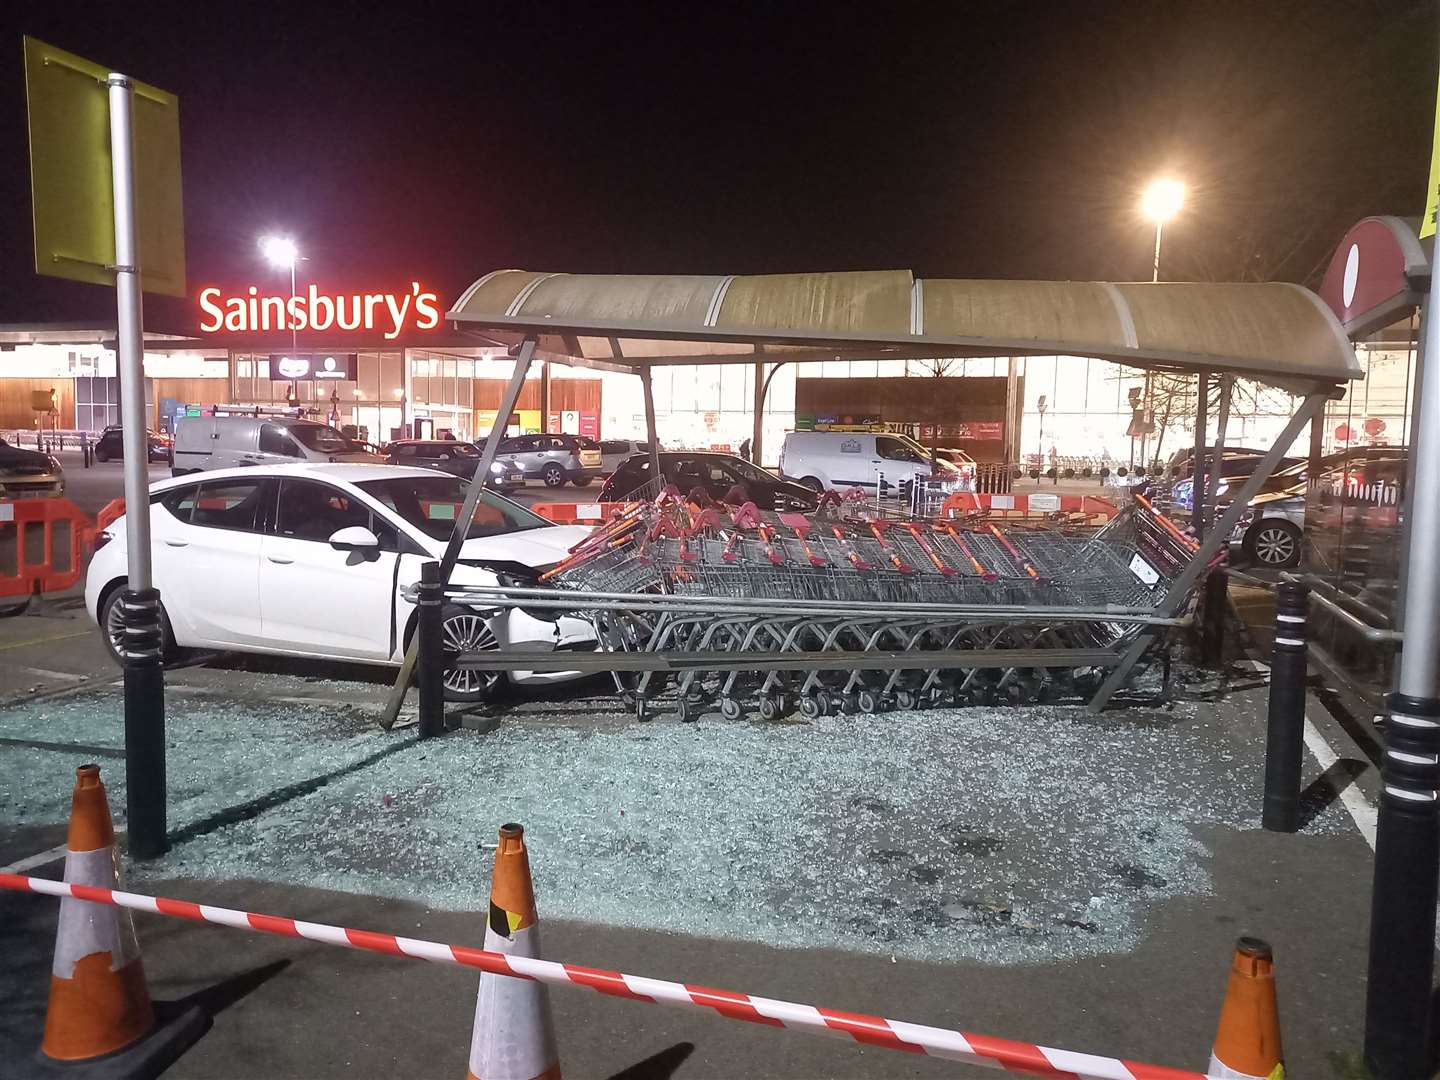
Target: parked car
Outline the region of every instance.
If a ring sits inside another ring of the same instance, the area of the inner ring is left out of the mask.
[[[795,479],[816,492],[857,487],[868,492],[897,490],[903,493],[916,478],[933,478],[954,483],[956,490],[967,490],[966,473],[948,460],[931,461],[930,452],[914,440],[905,435],[869,432],[797,431],[786,433],[779,461],[780,474]],[[969,476],[973,487],[973,468]]]
[[[184,418],[178,425],[172,474],[178,476],[200,471],[300,461],[332,463],[336,462],[381,463],[384,459],[329,425],[291,417],[234,415]]]
[[[722,500],[735,486],[740,486],[759,508],[767,510],[813,512],[819,503],[817,493],[804,485],[774,475],[740,458],[722,453],[667,451],[659,454],[661,472],[665,482],[674,485],[685,495],[697,486],[703,489],[716,501]],[[630,457],[606,482],[599,494],[600,501],[622,501],[655,495],[658,489],[653,483],[652,461],[649,454]]]
[[[160,481],[150,486],[153,574],[162,599],[166,651],[191,647],[399,666],[415,624],[415,609],[403,591],[418,580],[422,563],[441,558],[469,486],[462,479],[429,470],[382,465],[297,463],[218,471]],[[503,496],[484,491],[451,578],[457,584],[496,585],[500,574],[523,575],[555,564],[589,531],[581,526],[555,526]],[[446,604],[443,617],[447,646],[463,652],[512,647],[530,650],[592,649],[594,630],[583,620]],[[123,517],[100,532],[86,581],[86,607],[116,662],[123,662],[124,648],[118,599],[127,575],[127,540]],[[485,700],[506,680],[521,684],[559,682],[579,676],[518,670],[499,674],[452,669],[445,674],[446,695],[461,701]]]
[[[534,434],[505,438],[500,445],[496,459],[515,463],[522,469],[526,477],[542,479],[548,487],[561,487],[569,480],[578,487],[586,487],[603,472],[603,460],[599,444],[587,437],[572,435]]]
[[[607,475],[614,472],[624,461],[637,454],[650,454],[651,444],[642,441],[628,440],[601,440],[599,444],[602,457],[602,469]]]
[[[59,497],[64,494],[66,481],[62,465],[54,456],[38,451],[12,446],[0,438],[0,498],[13,499]]]
[[[382,451],[387,463],[434,469],[471,480],[482,453],[474,444],[452,440],[429,440],[407,439],[389,443]],[[486,482],[487,486],[504,491],[524,486],[525,478],[523,470],[512,462],[496,460],[491,466]]]
[[[93,452],[96,460],[103,463],[112,460],[123,460],[123,435],[121,426],[113,425],[105,428],[93,445]],[[169,435],[151,430],[147,430],[148,461],[168,461],[172,440]]]

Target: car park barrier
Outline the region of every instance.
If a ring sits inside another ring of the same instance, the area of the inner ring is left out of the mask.
[[[92,547],[96,530],[88,517],[67,499],[0,500],[0,597],[24,597],[69,589],[81,580],[86,556]]]
[[[1084,523],[1097,524],[1111,520],[1119,514],[1121,508],[1113,501],[1089,495],[1064,495],[1056,493],[1005,494],[990,494],[982,492],[958,492],[948,496],[941,507],[941,517],[952,518],[980,514],[1004,518],[1058,516],[1075,518]]]
[[[602,503],[537,503],[530,508],[533,512],[555,524],[600,524],[623,512],[632,504],[623,502],[604,502]]]

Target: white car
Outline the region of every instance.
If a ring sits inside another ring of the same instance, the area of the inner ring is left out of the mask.
[[[419,577],[422,563],[441,558],[466,491],[465,480],[430,470],[383,465],[299,463],[214,471],[159,481],[150,487],[153,577],[161,596],[167,647],[251,652],[399,666],[414,627],[416,609],[403,594]],[[521,574],[557,563],[590,530],[581,526],[555,526],[503,496],[485,490],[450,580],[457,585],[495,585],[508,564]],[[466,652],[497,648],[589,650],[596,646],[592,625],[567,615],[550,622],[514,608],[497,614],[450,603],[443,614],[447,649]],[[123,660],[119,597],[127,577],[127,546],[123,517],[99,534],[86,581],[86,606],[117,662]],[[446,696],[461,701],[485,700],[504,676],[455,668],[445,674]],[[557,682],[580,677],[575,673],[509,672],[509,679],[518,684]]]

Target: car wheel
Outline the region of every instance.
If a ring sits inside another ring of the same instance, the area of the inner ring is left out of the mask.
[[[808,476],[801,479],[800,483],[817,493],[824,492],[824,484],[816,477],[812,476]]]
[[[107,651],[116,664],[123,667],[126,660],[123,638],[123,615],[119,602],[126,586],[122,583],[106,594],[99,611],[99,622]],[[177,651],[170,622],[162,602],[160,613],[162,636],[162,660],[173,659]]]
[[[573,479],[573,483],[576,487],[581,488],[588,487],[591,483],[593,478],[589,476],[581,476]]]
[[[544,482],[547,486],[555,488],[563,486],[567,479],[565,471],[561,465],[552,462],[546,465],[542,474]]]
[[[442,612],[442,630],[445,652],[449,654],[492,651],[499,648],[498,640],[485,617],[471,609],[455,605],[447,605]],[[444,673],[445,700],[466,703],[483,702],[494,699],[503,679],[501,672],[469,670],[451,666]]]
[[[1295,566],[1300,562],[1302,533],[1298,527],[1289,521],[1277,518],[1262,518],[1245,534],[1242,548],[1254,564],[1272,569],[1283,569]]]
[[[94,451],[94,457],[96,461],[103,463],[108,462],[109,458],[109,453],[97,447]]]

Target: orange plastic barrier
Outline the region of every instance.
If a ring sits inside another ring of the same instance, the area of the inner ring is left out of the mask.
[[[959,517],[978,512],[998,516],[1033,516],[1059,513],[1083,515],[1091,520],[1106,521],[1118,514],[1119,508],[1114,502],[1095,496],[1037,492],[1017,495],[959,492],[948,497],[942,505],[941,518]]]
[[[65,590],[75,585],[83,573],[85,556],[92,548],[95,530],[88,516],[65,499],[0,500],[0,596],[13,597]]]
[[[599,502],[595,503],[538,503],[531,507],[534,513],[556,524],[600,524],[622,513],[632,504],[620,502]]]

